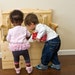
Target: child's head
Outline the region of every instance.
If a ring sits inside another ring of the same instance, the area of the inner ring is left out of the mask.
[[[37,23],[38,25],[39,22],[38,17],[34,14],[32,13],[31,13],[27,14],[27,16],[25,18],[25,22],[24,20],[25,25],[29,27],[29,29],[34,30]]]
[[[23,18],[24,14],[19,10],[13,10],[10,14],[9,19],[10,17],[10,20],[14,26],[19,25],[21,25],[23,21]]]

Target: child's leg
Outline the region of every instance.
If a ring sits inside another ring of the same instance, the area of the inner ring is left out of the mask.
[[[11,53],[13,53],[13,54],[15,67],[16,73],[19,74],[20,73],[19,62],[19,57],[20,55],[18,51],[15,51]]]
[[[53,54],[55,55],[52,56],[51,62],[56,65],[59,65],[61,63],[59,61],[57,52]]]
[[[53,51],[49,43],[49,42],[50,41],[46,42],[44,47],[43,50],[41,59],[41,63],[44,65],[48,65],[48,64],[50,61],[53,55]]]
[[[53,68],[57,69],[58,71],[60,68],[60,63],[58,57],[58,53],[56,52],[58,52],[60,48],[61,42],[59,37],[56,38],[51,42],[55,44],[53,45],[54,49],[54,52],[51,60],[50,60],[52,63],[50,67]]]
[[[59,70],[61,69],[60,63],[58,58],[58,54],[56,53],[54,53],[54,54],[51,61],[52,63],[50,66],[50,68],[53,68]]]
[[[52,57],[51,61],[52,63],[50,67],[53,68],[57,69],[58,70],[61,68],[60,63],[58,56],[58,53],[57,52],[59,51],[60,45],[61,44],[59,40],[59,43],[57,43],[57,46],[55,50],[56,50]]]
[[[58,52],[60,48],[61,42],[59,37],[57,37],[56,40],[58,42],[54,42],[57,44],[54,45],[56,45],[54,54],[53,55],[51,61],[53,64],[58,65],[60,64],[58,57],[58,53],[56,52]]]
[[[41,60],[41,64],[37,65],[36,68],[39,69],[43,69],[44,70],[48,68],[48,64],[47,59],[48,61],[47,55],[49,52],[48,53],[49,48],[48,47],[48,43],[46,42],[43,49],[42,54]]]
[[[28,50],[24,50],[23,52],[23,56],[25,60],[26,64],[26,69],[28,73],[31,73],[33,69],[30,62],[30,58],[29,55]]]

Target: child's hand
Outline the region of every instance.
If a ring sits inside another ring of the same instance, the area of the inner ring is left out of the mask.
[[[37,38],[36,37],[36,41],[40,42],[41,41]]]
[[[32,35],[32,39],[35,40],[36,40],[37,33],[33,33]]]

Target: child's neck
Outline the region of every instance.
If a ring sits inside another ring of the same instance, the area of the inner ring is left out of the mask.
[[[21,23],[15,23],[12,25],[17,26],[21,26]]]

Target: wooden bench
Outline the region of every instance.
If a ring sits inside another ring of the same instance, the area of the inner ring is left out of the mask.
[[[2,13],[0,18],[1,18],[0,30],[1,32],[1,45],[2,59],[2,69],[5,69],[14,68],[14,66],[13,57],[11,52],[8,47],[8,43],[5,38],[6,38],[6,37],[8,30],[9,29],[13,27],[13,26],[10,21],[9,18],[9,14],[12,10],[5,12],[0,12]],[[35,13],[38,17],[40,22],[46,24],[56,31],[56,27],[57,29],[58,25],[54,23],[52,23],[52,10],[46,10],[32,9],[21,9],[21,10],[24,14],[25,17],[28,13],[32,12]],[[29,52],[31,60],[32,65],[35,66],[40,63],[41,54],[44,43],[33,42],[32,44],[31,42],[31,49],[30,47]],[[20,65],[21,67],[25,67],[25,64],[22,55],[20,58]],[[21,25],[25,26],[24,23]]]

